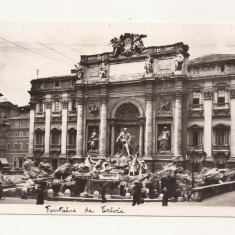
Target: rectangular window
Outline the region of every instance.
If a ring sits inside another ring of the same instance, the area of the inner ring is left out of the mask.
[[[24,149],[22,148],[22,146],[23,148],[22,143],[19,144],[19,149],[20,151]]]
[[[60,83],[59,85],[59,81],[55,81],[55,87],[59,87]]]
[[[221,104],[224,103],[225,103],[225,90],[219,90],[218,92],[217,103]]]
[[[21,130],[19,133],[20,138],[21,137],[23,137],[23,132]]]
[[[57,132],[56,132],[52,134],[52,145],[59,145],[60,143],[59,144],[60,138],[60,134]]]
[[[43,102],[41,100],[38,104],[38,112],[43,112]]]
[[[9,132],[6,134],[10,137],[11,136],[11,132]]]
[[[193,104],[196,105],[200,103],[200,92],[199,91],[195,91],[194,93],[193,91]]]
[[[228,131],[226,130],[217,130],[216,133],[216,145],[221,145],[219,146],[224,145],[228,145]]]
[[[76,142],[76,133],[70,133],[69,136],[69,145],[74,146],[75,146]]]
[[[14,132],[14,136],[18,136],[18,132]]]
[[[223,72],[225,71],[225,65],[223,64],[218,67],[220,67],[220,71]]]
[[[57,112],[59,111],[59,106],[60,108],[59,103],[59,101],[55,101],[54,104],[54,111]]]
[[[74,111],[76,110],[76,100],[72,100],[71,103],[71,110]]]
[[[7,150],[10,150],[10,143],[7,143]]]
[[[198,145],[199,143],[199,133],[197,132],[193,132],[193,143],[194,145]]]
[[[36,144],[39,145],[43,145],[44,143],[44,133],[37,133],[36,136]]]
[[[20,122],[20,126],[23,126],[24,125],[24,121],[22,119]]]
[[[28,150],[29,146],[28,142],[27,144],[26,142],[26,150]]]
[[[14,150],[18,150],[19,148],[18,144],[16,143],[14,143]]]
[[[17,121],[19,120],[15,121],[15,126],[19,126],[19,121]]]

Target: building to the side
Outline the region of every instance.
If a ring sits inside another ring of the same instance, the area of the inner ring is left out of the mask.
[[[8,118],[8,121],[10,125],[7,131],[6,146],[6,157],[9,162],[10,166],[15,169],[19,167],[19,169],[23,167],[23,164],[27,157],[28,152],[29,134],[29,107],[27,106],[22,106],[24,107],[19,107],[20,112],[21,112],[18,116],[14,117]]]
[[[118,38],[111,39],[114,51],[96,55],[83,55],[72,75],[56,77],[42,78],[31,81],[32,86],[29,92],[31,96],[30,106],[29,151],[28,157],[42,161],[50,162],[54,168],[70,159],[78,161],[89,155],[99,158],[113,157],[120,154],[125,150],[127,154],[136,154],[145,160],[152,171],[159,169],[173,157],[182,157],[183,161],[187,161],[192,145],[200,158],[206,152],[208,165],[220,167],[232,165],[235,158],[235,100],[235,56],[229,55],[211,55],[188,61],[188,46],[182,43],[163,46],[144,47],[143,42],[144,35],[123,34]]]
[[[6,157],[7,147],[7,132],[9,128],[10,125],[7,118],[17,116],[19,113],[19,109],[17,105],[15,105],[8,101],[3,101],[1,102],[0,103],[0,158],[4,158]]]

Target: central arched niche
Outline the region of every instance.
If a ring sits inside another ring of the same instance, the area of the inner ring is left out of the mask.
[[[120,119],[136,119],[140,117],[140,113],[138,108],[137,107],[137,106],[132,103],[125,103],[121,105],[120,105],[117,109],[115,113],[115,118]]]

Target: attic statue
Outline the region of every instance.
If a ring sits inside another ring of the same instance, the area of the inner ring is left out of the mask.
[[[100,65],[99,71],[99,75],[100,79],[107,79],[107,71],[108,73],[107,66],[107,62],[103,61],[102,62]]]
[[[175,71],[182,71],[182,65],[184,60],[184,56],[180,53],[177,51],[175,57]]]
[[[78,79],[78,80],[82,80],[83,78],[83,68],[84,67],[80,66],[79,62],[78,65],[75,65],[77,75]]]
[[[154,61],[152,57],[149,55],[148,55],[147,59],[146,59],[144,68],[145,70],[146,75],[149,75],[153,73],[153,61]]]

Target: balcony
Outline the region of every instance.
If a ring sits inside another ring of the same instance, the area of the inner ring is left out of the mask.
[[[44,151],[44,144],[35,144],[34,147],[34,152],[41,152],[42,155]]]
[[[67,149],[70,150],[75,150],[76,148],[76,146],[74,145],[67,145]]]
[[[68,111],[68,115],[71,116],[76,116],[77,112],[76,110],[70,110],[72,111]]]
[[[227,157],[228,157],[230,152],[230,148],[228,144],[224,144],[226,145],[213,145],[213,155],[222,154],[226,156]]]
[[[61,145],[59,144],[51,144],[50,147],[50,152],[60,152],[61,150]]]
[[[52,111],[52,116],[54,117],[58,117],[62,115],[62,112],[60,111]]]
[[[203,113],[203,104],[191,104],[190,103],[188,112],[190,115],[194,112],[198,112],[201,116]]]
[[[228,113],[230,108],[229,107],[229,103],[214,103],[214,113],[217,114],[217,113],[222,111],[223,112]]]
[[[188,153],[195,152],[201,153],[205,151],[204,150],[203,145],[188,145],[187,150]]]
[[[34,116],[39,117],[45,117],[45,112],[36,112],[36,115]]]

